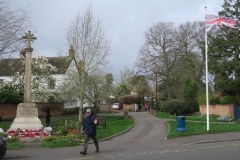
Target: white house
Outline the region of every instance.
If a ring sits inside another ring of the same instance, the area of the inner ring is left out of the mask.
[[[71,47],[69,50],[69,54],[68,56],[60,57],[45,57],[48,59],[48,63],[54,66],[59,70],[54,74],[52,76],[55,80],[54,84],[47,82],[42,85],[48,85],[48,89],[53,93],[55,93],[55,100],[58,101],[62,101],[66,102],[64,106],[68,108],[71,107],[76,107],[80,106],[80,103],[78,97],[79,97],[77,93],[73,89],[75,84],[69,80],[67,75],[72,73],[73,72],[77,72],[77,65],[73,59],[73,50]],[[0,91],[6,82],[11,80],[11,76],[17,72],[24,72],[23,68],[25,64],[24,59],[20,57],[21,58],[16,58],[4,59],[0,60]],[[86,102],[87,103],[83,105],[86,106],[93,105]],[[34,98],[31,102],[35,102]],[[35,78],[33,74],[32,79]]]

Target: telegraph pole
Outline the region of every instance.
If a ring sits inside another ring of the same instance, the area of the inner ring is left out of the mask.
[[[154,100],[155,98],[154,104],[155,102],[154,106],[155,104],[155,110],[157,110],[157,69],[156,67],[155,74],[155,97]]]

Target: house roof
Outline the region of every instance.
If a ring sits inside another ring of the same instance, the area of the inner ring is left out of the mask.
[[[4,59],[0,60],[0,76],[10,76],[17,72],[21,72],[20,73],[24,71],[24,59],[18,58],[10,58],[8,59]],[[63,56],[65,57],[45,57],[48,59],[48,63],[56,67],[58,70],[56,74],[64,74],[69,66],[72,60],[73,59],[68,56]]]
[[[23,60],[19,58],[18,59],[14,59],[12,58],[10,59],[4,59],[0,60],[0,76],[10,76],[17,72],[23,72]]]
[[[65,57],[46,57],[48,60],[49,64],[53,65],[54,66],[58,69],[57,74],[62,74],[66,73],[67,70],[72,60],[73,59],[68,56],[63,56]]]

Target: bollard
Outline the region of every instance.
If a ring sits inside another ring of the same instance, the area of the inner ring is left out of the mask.
[[[18,135],[17,139],[18,137],[18,142],[20,142],[20,128],[17,128],[17,137]]]
[[[44,135],[44,127],[41,127],[41,134],[40,139],[42,142]]]

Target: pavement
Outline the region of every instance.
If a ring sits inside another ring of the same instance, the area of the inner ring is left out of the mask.
[[[236,141],[240,140],[240,132],[229,132],[225,133],[209,134],[193,136],[183,137],[167,140],[166,137],[168,133],[168,127],[166,121],[170,119],[165,119],[157,118],[148,112],[129,112],[129,116],[135,120],[135,124],[126,131],[108,138],[100,142],[100,146],[104,146],[104,149],[100,147],[102,152],[105,154],[116,152],[120,150],[125,150],[129,149],[134,150],[139,150],[139,148],[146,147],[152,148],[157,147],[175,145],[186,145],[206,143],[214,143],[228,141]],[[62,158],[67,154],[69,155],[79,153],[79,150],[83,148],[80,146],[73,147],[69,147],[53,149],[49,150],[49,149],[37,146],[25,146],[21,151],[13,150],[8,150],[6,155],[11,158],[15,156],[20,156],[24,157],[25,155],[32,156],[40,156],[44,155],[53,157],[58,156]],[[118,113],[108,114],[98,113],[98,116],[106,116],[113,115],[117,116],[120,115],[124,115],[123,111]],[[91,145],[89,150],[90,154],[94,151],[94,147],[95,146]],[[78,115],[63,116],[66,117],[78,117]],[[44,157],[48,159],[51,157]],[[210,129],[211,131],[211,124]]]

